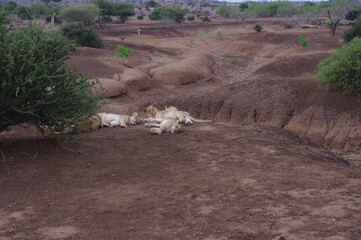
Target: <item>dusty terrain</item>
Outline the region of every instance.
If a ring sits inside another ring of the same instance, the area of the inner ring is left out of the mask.
[[[256,33],[252,30],[253,24],[224,20],[207,23],[186,23],[183,27],[162,25],[151,22],[143,22],[141,36],[137,36],[135,31],[140,22],[131,22],[124,25],[109,25],[99,30],[106,43],[106,49],[79,48],[68,63],[90,77],[100,79],[100,84],[112,98],[106,99],[102,111],[121,113],[141,112],[142,108],[152,102],[161,106],[174,105],[198,118],[215,119],[216,123],[196,123],[192,126],[186,126],[183,134],[150,135],[147,127],[141,125],[83,133],[70,143],[72,148],[83,149],[83,154],[72,153],[60,147],[54,140],[43,138],[31,127],[25,130],[15,127],[8,132],[0,132],[0,240],[19,239],[140,239],[274,240],[284,236],[286,240],[309,239],[325,239],[332,240],[361,239],[361,108],[361,97],[337,92],[326,92],[318,88],[313,78],[317,63],[331,54],[341,43],[339,30],[336,38],[330,38],[327,29],[283,29],[278,19],[261,20],[264,32]],[[120,36],[126,36],[123,44],[136,50],[131,58],[122,60],[113,56],[115,45],[121,43]],[[310,47],[300,47],[296,42],[299,34],[310,39]],[[210,33],[219,27],[223,34],[215,37]],[[235,58],[239,61],[234,65],[229,62]]]

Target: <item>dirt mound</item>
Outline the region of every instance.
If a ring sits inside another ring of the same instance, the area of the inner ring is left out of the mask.
[[[307,53],[303,52],[302,46],[299,50],[293,51],[287,51],[281,55],[277,55],[270,61],[257,70],[255,71],[253,75],[278,76],[283,77],[298,77],[306,75],[312,76],[315,73],[317,64],[322,60],[330,55],[327,53],[321,52],[314,51],[316,52],[308,51]]]
[[[212,75],[213,69],[215,62],[211,54],[202,52],[196,52],[189,56],[184,59],[150,70],[150,74],[155,84],[165,86],[178,86],[186,84],[193,83],[197,81],[203,81],[212,79]]]
[[[96,91],[101,94],[108,97],[114,97],[122,95],[126,93],[126,88],[124,82],[123,82],[116,80],[104,78],[100,78],[98,79],[99,83],[97,84],[96,85]]]
[[[149,76],[145,73],[137,69],[125,69],[123,73],[114,75],[111,79],[103,78],[99,78],[99,83],[96,87],[97,91],[109,97],[114,97],[129,93],[142,91],[147,90],[151,88],[153,84]]]

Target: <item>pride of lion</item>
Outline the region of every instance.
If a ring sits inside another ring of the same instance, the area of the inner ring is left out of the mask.
[[[126,128],[128,125],[132,125],[140,123],[145,123],[145,126],[152,127],[150,130],[150,133],[155,134],[161,134],[164,132],[176,133],[180,133],[184,131],[181,124],[193,124],[193,122],[214,122],[214,120],[206,120],[196,119],[191,116],[188,112],[178,110],[175,106],[166,106],[164,110],[159,111],[156,107],[156,103],[152,105],[150,105],[143,110],[146,114],[148,118],[139,118],[138,113],[134,112],[131,116],[125,115],[121,115],[109,113],[99,113],[91,117],[88,121],[84,122],[83,126],[85,130],[95,130],[101,127],[116,127],[118,126]]]

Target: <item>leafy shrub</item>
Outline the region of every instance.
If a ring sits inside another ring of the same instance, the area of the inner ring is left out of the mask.
[[[361,17],[359,17],[351,26],[350,28],[346,30],[343,34],[343,37],[344,41],[348,42],[352,40],[353,38],[357,37],[361,37]]]
[[[20,18],[26,20],[30,20],[34,19],[34,15],[30,9],[29,7],[25,6],[19,6],[15,8],[14,11]]]
[[[47,7],[44,5],[40,3],[33,3],[29,5],[29,8],[32,13],[36,15],[36,18],[41,17],[39,16],[45,15],[48,11],[48,7]]]
[[[149,0],[151,1],[146,1],[144,4],[145,8],[148,8],[148,10],[151,6],[152,8],[161,6],[161,5],[153,0]]]
[[[143,20],[144,19],[144,15],[140,15],[138,16],[137,17],[138,20]]]
[[[231,59],[230,63],[233,65],[237,64],[239,60],[236,58],[232,59]]]
[[[261,32],[262,31],[262,27],[258,24],[257,24],[252,28],[257,32]]]
[[[361,93],[361,60],[361,38],[356,37],[348,43],[344,45],[338,50],[329,58],[324,60],[318,64],[316,78],[320,86],[326,89],[337,89],[342,90],[348,93]]]
[[[16,2],[12,1],[4,3],[0,2],[0,9],[3,9],[4,11],[11,12],[18,6]]]
[[[361,14],[361,9],[356,9],[358,10],[353,10],[349,11],[345,17],[346,20],[348,20],[352,21],[358,18]]]
[[[92,47],[97,48],[102,48],[103,46],[103,42],[99,35],[98,34],[94,29],[93,27],[82,25],[84,24],[77,22],[73,22],[75,23],[70,23],[64,24],[61,28],[61,33],[66,37],[69,39],[73,40],[78,44],[82,46]]]
[[[59,14],[60,14],[61,19],[62,19],[66,22],[70,23],[71,22],[80,22],[84,24],[85,25],[90,25],[94,23],[97,17],[100,13],[100,11],[99,7],[94,4],[83,4],[79,5],[71,5],[61,10]]]
[[[64,130],[66,124],[77,124],[93,115],[99,108],[98,103],[99,97],[94,95],[92,88],[95,83],[91,82],[80,73],[68,69],[65,63],[68,54],[75,50],[76,45],[58,33],[44,33],[40,27],[32,25],[22,28],[18,31],[10,32],[0,22],[0,77],[1,81],[0,90],[0,131],[7,129],[10,126],[26,123],[34,124],[39,130],[43,131],[45,126],[47,126],[60,132]]]
[[[187,19],[189,21],[194,21],[195,17],[196,16],[188,16]]]
[[[11,23],[10,22],[9,17],[8,19],[8,15],[6,11],[0,10],[0,23],[7,24]]]
[[[239,6],[239,7],[241,10],[242,11],[243,11],[249,7],[248,3],[241,3]]]
[[[201,18],[202,22],[209,22],[212,20],[207,16]]]
[[[299,45],[304,46],[304,47],[309,45],[309,40],[301,36],[298,36],[298,41]]]
[[[329,19],[324,22],[324,23],[326,27],[331,28],[333,23],[334,22],[330,19]]]
[[[116,47],[115,52],[116,50],[116,56],[120,56],[123,60],[124,58],[128,59],[130,56],[130,55],[134,50],[130,48],[127,48],[121,45],[118,45],[117,43]]]
[[[209,32],[210,36],[211,36],[216,39],[219,40],[223,40],[224,38],[224,30],[219,28],[216,29]]]
[[[207,37],[208,35],[208,34],[205,30],[201,29],[202,30],[199,30],[197,35],[201,37]]]

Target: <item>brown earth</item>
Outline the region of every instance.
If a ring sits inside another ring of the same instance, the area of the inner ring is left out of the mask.
[[[17,127],[0,134],[0,240],[23,239],[156,239],[260,240],[278,239],[282,236],[288,239],[361,239],[361,174],[359,170],[361,163],[361,97],[333,91],[327,92],[318,88],[313,78],[317,64],[340,46],[340,30],[336,38],[330,38],[327,29],[282,29],[279,19],[259,20],[265,32],[256,33],[252,30],[253,24],[220,20],[209,23],[186,23],[183,27],[159,25],[145,21],[142,26],[142,36],[137,36],[135,30],[139,23],[134,21],[123,25],[108,25],[99,31],[105,40],[106,49],[79,48],[68,63],[92,78],[100,78],[100,84],[112,98],[107,99],[102,111],[127,114],[140,110],[148,104],[157,102],[159,106],[174,105],[198,118],[215,119],[217,123],[198,123],[186,127],[183,134],[151,135],[146,127],[139,125],[126,128],[104,128],[97,131],[82,134],[67,145],[74,149],[85,148],[85,154],[76,154],[62,148],[53,140],[41,137],[32,127],[24,130]],[[131,58],[122,60],[113,56],[115,45],[121,43],[119,37],[127,35],[124,45],[135,50]],[[300,47],[296,42],[299,34],[310,39],[310,47]],[[219,27],[224,36],[212,37],[211,31]],[[210,31],[208,35],[198,36],[199,30]],[[239,60],[234,66],[229,61],[234,58]]]

